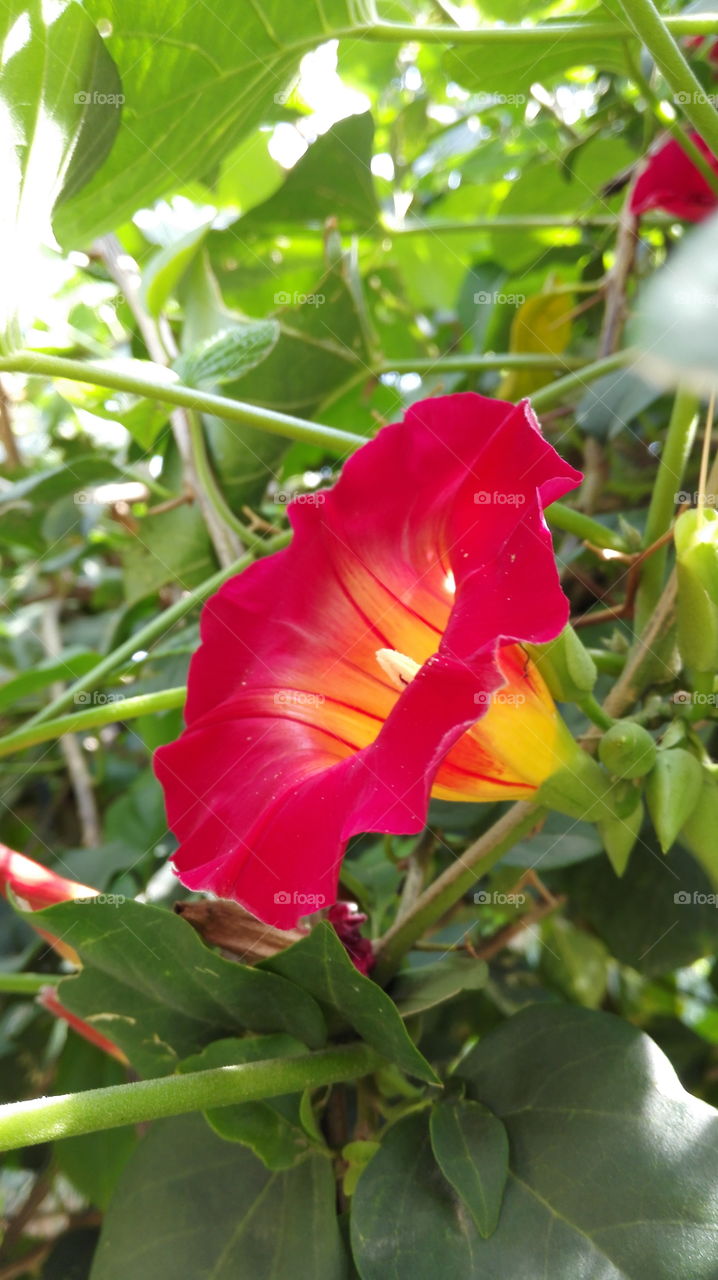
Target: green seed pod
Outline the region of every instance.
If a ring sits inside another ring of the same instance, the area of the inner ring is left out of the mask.
[[[680,834],[681,843],[686,847],[701,865],[714,886],[718,889],[718,781],[704,770],[701,790],[696,803]]]
[[[574,759],[543,782],[536,793],[539,803],[572,817],[588,821],[597,821],[612,814],[610,799],[612,783],[605,770],[585,752],[577,747]]]
[[[641,829],[645,810],[642,799],[637,795],[633,809],[625,816],[608,818],[600,821],[597,825],[607,855],[617,876],[622,876],[625,870]]]
[[[528,647],[531,657],[544,679],[552,695],[558,702],[580,702],[594,687],[598,672],[593,660],[571,626],[567,625],[555,640],[542,645]]]
[[[680,831],[688,821],[698,801],[703,781],[703,772],[697,758],[683,747],[658,751],[656,763],[646,782],[646,797],[649,811],[662,851],[667,853]]]
[[[642,777],[650,772],[655,765],[657,752],[654,740],[648,731],[637,723],[627,720],[618,722],[606,731],[599,744],[598,753],[601,763],[612,773],[620,778],[632,779]]]
[[[678,644],[684,664],[698,671],[714,671],[718,666],[718,511],[712,508],[687,510],[677,519],[675,527],[676,565],[678,588]]]

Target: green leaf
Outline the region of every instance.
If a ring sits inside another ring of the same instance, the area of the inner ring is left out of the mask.
[[[289,173],[282,187],[261,205],[256,206],[238,227],[239,233],[256,223],[263,231],[269,227],[295,222],[322,224],[328,218],[336,216],[343,230],[371,230],[378,220],[379,212],[370,166],[373,152],[374,125],[370,111],[337,122],[314,143]]]
[[[208,220],[162,248],[150,259],[143,273],[140,292],[145,307],[151,316],[159,316],[180,279],[187,269],[209,231],[210,221]]]
[[[83,502],[89,501],[89,495],[81,493],[84,487],[118,478],[127,479],[127,473],[110,459],[98,454],[88,454],[72,457],[62,465],[32,473],[0,490],[0,509],[31,499],[34,504],[54,501],[68,494],[77,493]]]
[[[85,244],[99,234],[124,222],[138,209],[198,177],[204,177],[257,125],[296,69],[303,54],[342,31],[350,34],[355,25],[349,0],[325,0],[291,8],[274,0],[266,6],[242,5],[228,23],[226,5],[219,0],[207,0],[199,8],[189,0],[180,0],[172,6],[171,19],[163,7],[149,6],[141,0],[87,0],[89,14],[112,25],[106,45],[120,70],[126,100],[120,129],[109,160],[82,192],[59,210],[54,229],[62,243]]]
[[[428,1114],[410,1115],[389,1128],[381,1149],[361,1175],[352,1203],[352,1246],[362,1280],[435,1280],[463,1280],[470,1275],[495,1280],[535,1280],[539,1273],[556,1280],[714,1280],[718,1244],[718,1117],[713,1109],[684,1091],[666,1057],[645,1034],[613,1016],[575,1008],[542,1005],[526,1009],[486,1036],[458,1068],[472,1095],[504,1122],[509,1137],[510,1171],[497,1228],[491,1237],[483,1240],[431,1155]]]
[[[126,1280],[130,1276],[167,1280],[260,1280],[290,1276],[295,1280],[346,1280],[346,1261],[335,1210],[335,1185],[330,1162],[320,1156],[310,1156],[297,1167],[281,1172],[270,1172],[252,1153],[238,1144],[224,1142],[209,1131],[201,1116],[192,1115],[154,1124],[129,1163],[105,1218],[90,1280]]]
[[[599,1007],[605,996],[609,973],[610,955],[606,947],[600,940],[560,916],[546,921],[542,929],[541,972],[546,981],[565,995],[569,1000],[590,1008]]]
[[[279,974],[300,986],[355,1029],[366,1042],[409,1073],[432,1083],[436,1082],[435,1073],[416,1048],[408,1035],[395,1005],[383,989],[359,972],[352,963],[331,925],[322,920],[308,936],[275,956],[261,962],[258,968]]]
[[[396,1002],[402,1016],[407,1017],[423,1011],[453,998],[462,991],[480,989],[486,984],[489,970],[484,963],[465,954],[451,953],[439,961],[404,970],[399,973],[392,987],[392,997]]]
[[[258,1032],[284,1031],[314,1048],[324,1041],[324,1023],[313,997],[278,976],[224,960],[205,946],[190,925],[172,912],[133,901],[114,903],[90,900],[62,903],[39,912],[20,912],[29,923],[69,942],[80,954],[84,966],[78,975],[63,980],[58,990],[60,1002],[120,1046],[140,1073],[152,1075],[174,1070],[178,1061],[224,1032],[248,1029]]]
[[[486,46],[462,44],[446,54],[444,66],[449,77],[468,89],[495,93],[502,96],[522,91],[527,95],[531,84],[560,76],[564,80],[565,73],[573,67],[588,65],[607,71],[626,72],[626,62],[622,42],[611,40],[601,41],[585,37],[557,38],[552,42],[537,42],[528,35],[525,42],[518,41],[492,46],[489,53]],[[599,8],[581,16],[591,20],[612,20],[612,16]],[[550,29],[550,19],[544,24]]]
[[[4,48],[0,81],[0,105],[6,130],[3,139],[3,216],[0,225],[0,273],[4,282],[0,330],[13,325],[16,308],[27,305],[28,284],[38,266],[38,246],[45,238],[50,215],[54,204],[75,194],[86,184],[110,150],[120,122],[121,86],[116,67],[101,37],[80,4],[45,7],[36,0],[7,0],[0,17],[0,37]]]
[[[280,332],[277,320],[250,320],[219,331],[177,361],[175,367],[184,382],[192,387],[214,387],[238,379],[265,359],[276,345]]]
[[[666,859],[661,856],[654,833],[644,827],[622,878],[618,878],[606,859],[601,858],[564,870],[551,887],[568,893],[571,907],[577,918],[589,924],[618,960],[648,975],[665,973],[673,969],[691,965],[694,961],[715,951],[716,928],[715,887],[694,859],[680,844],[674,846]]]
[[[509,1146],[505,1125],[480,1104],[469,1100],[442,1101],[431,1110],[430,1131],[433,1153],[444,1175],[468,1209],[481,1235],[488,1238],[497,1227],[509,1167]]]
[[[267,1168],[277,1170],[291,1167],[320,1147],[327,1151],[322,1141],[310,1140],[300,1115],[302,1095],[296,1094],[265,1101],[251,1102],[213,1109],[204,1113],[211,1127],[221,1138],[245,1144],[263,1161]],[[255,1061],[294,1056],[307,1052],[303,1044],[289,1036],[276,1035],[271,1036],[216,1040],[200,1053],[186,1060],[179,1066],[182,1072],[194,1071]]]
[[[0,710],[4,710],[20,700],[46,687],[57,680],[73,680],[80,677],[93,668],[99,660],[99,654],[74,646],[64,650],[59,658],[46,660],[8,680],[0,686]]]

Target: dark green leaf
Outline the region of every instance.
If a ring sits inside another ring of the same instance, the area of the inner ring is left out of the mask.
[[[300,1113],[301,1095],[296,1094],[265,1101],[251,1102],[214,1109],[205,1113],[208,1123],[221,1138],[246,1144],[270,1170],[288,1169],[324,1144],[312,1139],[304,1127]],[[271,1036],[216,1040],[201,1052],[184,1061],[179,1069],[184,1072],[248,1062],[295,1056],[306,1052],[305,1046],[289,1036]]]
[[[278,976],[224,960],[206,947],[190,926],[173,912],[134,902],[87,901],[63,903],[36,913],[21,913],[34,925],[64,939],[79,951],[84,966],[78,975],[63,980],[58,991],[61,1002],[119,1045],[139,1072],[158,1075],[174,1069],[178,1061],[224,1032],[248,1029],[258,1032],[283,1031],[316,1048],[324,1040],[323,1018],[313,998]]]
[[[509,1155],[508,1139],[504,1125],[481,1104],[468,1100],[439,1102],[431,1111],[430,1132],[433,1153],[444,1175],[469,1210],[481,1235],[489,1238],[498,1223],[502,1200],[508,1175]]]
[[[202,1117],[193,1115],[155,1124],[131,1160],[105,1220],[90,1280],[126,1280],[131,1276],[165,1280],[263,1280],[290,1276],[295,1280],[346,1280],[346,1260],[335,1212],[335,1185],[330,1162],[321,1156],[311,1156],[295,1168],[271,1173],[251,1152],[237,1144],[223,1141],[209,1131]]]
[[[329,922],[320,922],[306,938],[260,964],[260,968],[278,974],[294,982],[351,1025],[364,1040],[412,1075],[433,1082],[436,1078],[432,1069],[415,1047],[407,1033],[394,1003],[378,985],[357,971]]]
[[[488,974],[487,965],[466,954],[450,953],[437,961],[400,972],[392,988],[392,996],[399,1008],[400,1013],[405,1017],[418,1013],[451,999],[462,991],[479,989],[485,985]]]

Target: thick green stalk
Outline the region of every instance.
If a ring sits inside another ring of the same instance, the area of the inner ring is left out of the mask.
[[[692,392],[679,388],[676,395],[649,507],[643,543],[644,548],[650,547],[668,531],[672,523],[690,451],[694,440],[698,417],[698,399]],[[640,634],[653,614],[663,589],[668,548],[664,545],[647,558],[642,566],[635,607],[635,631]]]
[[[636,354],[632,348],[626,348],[584,366],[580,371],[573,372],[533,392],[530,398],[536,412],[542,412],[557,405],[566,397],[585,390],[590,383],[633,362]]]
[[[646,47],[674,94],[674,100],[683,113],[714,153],[718,154],[718,114],[676,40],[675,36],[688,34],[669,19],[662,17],[652,0],[623,0],[622,6],[627,22]],[[717,18],[713,14],[713,28],[708,34],[715,34]]]
[[[426,931],[438,922],[473,885],[482,876],[501,859],[515,843],[530,832],[545,812],[532,803],[521,801],[514,805],[474,843],[422,893],[409,911],[387,931],[377,946],[377,965],[372,976],[382,983],[389,979],[399,966],[403,957]]]
[[[383,374],[391,372],[400,373],[424,373],[479,372],[497,370],[532,369],[560,369],[575,370],[587,367],[588,362],[581,357],[527,353],[491,353],[479,355],[475,354],[440,356],[435,358],[417,357],[383,361],[377,372]]]
[[[21,372],[30,375],[78,381],[134,394],[152,400],[210,414],[263,431],[342,452],[356,446],[357,437],[351,433],[298,418],[276,411],[185,386],[179,381],[169,380],[165,369],[161,369],[161,377],[155,377],[151,371],[161,368],[147,361],[148,374],[137,374],[137,362],[133,362],[130,368],[117,367],[97,361],[80,361],[34,352],[21,351],[0,358],[0,372]]]
[[[7,1150],[190,1112],[284,1095],[369,1075],[382,1060],[376,1052],[363,1044],[352,1044],[292,1058],[261,1061],[182,1074],[10,1104],[0,1107],[0,1148]]]
[[[592,40],[599,46],[607,41],[625,41],[625,27],[619,22],[579,19],[532,26],[509,25],[462,28],[445,25],[416,25],[378,21],[369,24],[358,32],[363,38],[386,42],[485,46],[489,57],[493,47],[516,44],[527,44],[555,46],[563,40]],[[700,34],[715,35],[718,11],[712,13],[670,16],[665,19],[666,28],[678,37]],[[347,30],[347,35],[357,38],[357,28]]]
[[[103,659],[92,669],[67,687],[62,693],[28,721],[24,725],[26,729],[52,718],[73,703],[76,694],[95,688],[104,680],[113,675],[131,660],[135,653],[147,648],[157,637],[165,634],[169,629],[210,596],[228,579],[250,565],[259,549],[252,553],[248,553],[232,564],[214,574],[167,609],[161,612]],[[292,536],[288,531],[266,541],[261,548],[262,554],[269,554],[287,545]]]
[[[107,695],[101,695],[97,703],[78,713],[29,725],[0,739],[0,757],[24,750],[31,746],[60,737],[67,733],[82,732],[145,715],[183,706],[186,700],[187,687],[178,687],[126,698],[119,690]],[[93,695],[84,692],[75,695],[75,700],[80,704],[93,701]]]

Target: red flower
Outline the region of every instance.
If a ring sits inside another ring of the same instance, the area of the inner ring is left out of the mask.
[[[718,196],[676,140],[670,138],[650,155],[633,188],[630,203],[630,211],[636,215],[655,209],[662,209],[683,221],[700,222],[718,207]],[[689,135],[714,170],[718,173],[718,159],[696,132]]]
[[[356,968],[364,975],[368,975],[375,963],[374,951],[370,940],[361,935],[359,927],[367,921],[367,915],[359,911],[353,902],[340,901],[330,908],[326,916],[330,922]]]
[[[573,747],[539,675],[516,644],[553,639],[567,621],[567,603],[561,591],[543,509],[581,479],[544,440],[528,402],[516,406],[470,393],[423,401],[349,459],[335,488],[289,508],[294,534],[292,545],[231,580],[204,606],[201,647],[191,663],[185,733],[156,754],[156,772],[164,788],[170,824],[181,842],[173,861],[184,885],[236,900],[267,923],[288,929],[303,915],[334,903],[342,851],[349,837],[363,831],[414,833],[423,829],[430,794],[469,800],[530,796]]]
[[[0,891],[5,897],[9,888],[25,909],[38,910],[65,901],[96,896],[98,890],[67,879],[0,843]],[[79,964],[79,958],[74,949],[60,939],[38,928],[37,932],[48,941],[58,953],[75,964]]]

